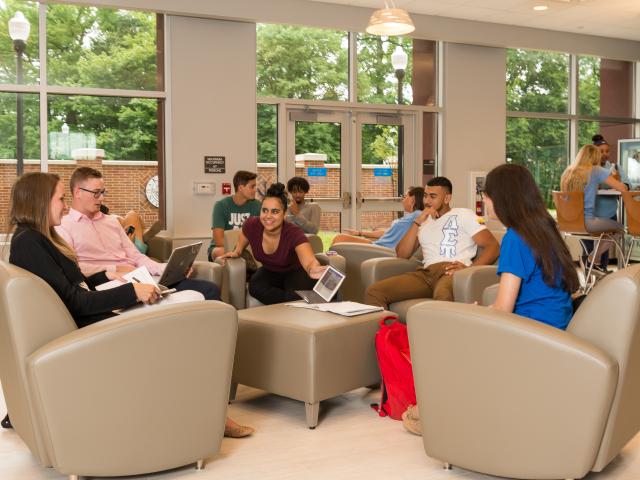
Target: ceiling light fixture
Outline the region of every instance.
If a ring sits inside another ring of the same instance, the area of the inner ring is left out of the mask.
[[[414,31],[415,27],[407,11],[403,9],[396,8],[393,0],[388,1],[384,0],[385,8],[374,11],[366,28],[366,32],[373,35],[388,36],[404,35]]]
[[[544,11],[548,9],[549,7],[546,5],[538,5],[533,7],[533,10],[538,11]]]

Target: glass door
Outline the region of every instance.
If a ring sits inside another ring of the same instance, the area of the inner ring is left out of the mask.
[[[323,240],[325,251],[329,246],[334,235],[349,226],[349,218],[344,215],[351,205],[352,198],[349,187],[348,151],[349,139],[349,114],[345,112],[337,112],[313,111],[290,108],[287,112],[287,148],[285,174],[281,181],[286,184],[287,180],[295,176],[306,178],[310,185],[310,190],[305,200],[318,203],[321,209],[320,235]]]
[[[284,183],[293,176],[305,177],[311,186],[306,198],[320,205],[322,212],[320,230],[325,249],[329,247],[334,236],[345,229],[364,230],[383,230],[389,227],[392,221],[402,215],[402,196],[408,187],[421,184],[422,171],[415,161],[415,114],[392,114],[376,112],[330,111],[314,111],[310,109],[292,107],[286,110],[286,143],[287,147],[285,167],[278,170],[278,179]]]
[[[408,114],[358,113],[356,119],[356,150],[355,175],[357,182],[356,199],[354,211],[355,217],[352,222],[357,230],[371,230],[376,231],[388,229],[392,222],[403,214],[402,197],[406,190],[413,185],[415,177],[413,148],[406,148],[413,145],[413,115]]]

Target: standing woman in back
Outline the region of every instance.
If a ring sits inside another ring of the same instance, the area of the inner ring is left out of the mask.
[[[555,221],[547,211],[538,188],[530,172],[523,165],[505,164],[491,170],[486,178],[484,200],[489,215],[501,221],[508,228],[501,244],[498,268],[500,279],[498,293],[493,308],[530,318],[564,330],[573,314],[571,294],[580,287],[577,274],[569,251],[557,228]]]
[[[627,186],[613,176],[610,171],[601,166],[601,151],[596,145],[585,145],[580,150],[574,161],[562,174],[560,186],[563,192],[584,191],[584,220],[587,231],[594,234],[599,234],[603,232],[620,231],[624,230],[622,224],[610,218],[596,217],[595,212],[596,197],[598,192],[598,186],[603,183],[620,192],[628,190]],[[591,252],[588,259],[589,263],[594,262],[594,268],[600,265],[602,253],[610,247],[610,241],[601,241],[597,252]]]

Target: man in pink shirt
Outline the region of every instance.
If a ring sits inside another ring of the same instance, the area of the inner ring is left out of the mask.
[[[73,173],[70,180],[72,200],[69,214],[64,217],[60,226],[55,229],[74,250],[78,258],[79,266],[85,275],[101,271],[125,273],[144,265],[152,275],[161,275],[166,265],[155,261],[140,252],[127,236],[116,216],[100,213],[100,207],[107,192],[101,172],[89,167],[79,167]],[[215,284],[207,281],[187,278],[172,287],[179,291],[184,290],[194,290],[203,294],[207,300],[220,300],[220,290]]]

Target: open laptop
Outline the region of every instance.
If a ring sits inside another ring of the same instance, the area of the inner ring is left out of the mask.
[[[162,275],[158,282],[158,285],[161,291],[185,279],[186,273],[195,260],[202,245],[202,241],[196,243],[187,245],[174,249],[169,259]]]
[[[330,302],[339,289],[344,280],[346,275],[331,266],[328,266],[321,278],[317,282],[312,290],[296,290],[295,292],[308,303],[312,304],[317,303],[325,303]]]

